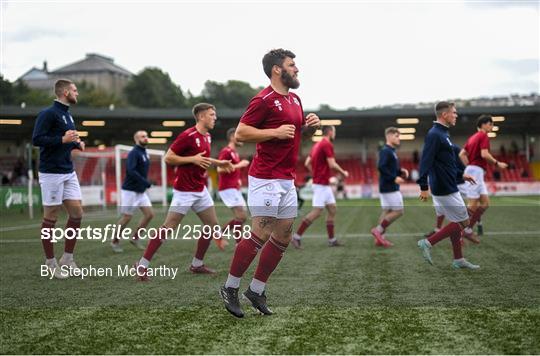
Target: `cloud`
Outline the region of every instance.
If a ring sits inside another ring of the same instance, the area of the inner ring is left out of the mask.
[[[8,32],[4,34],[4,39],[9,41],[18,42],[31,42],[44,39],[56,38],[57,39],[64,38],[67,36],[66,33],[57,29],[31,27],[27,27],[11,33]]]
[[[496,65],[512,73],[513,74],[527,76],[534,74],[534,75],[538,75],[539,71],[540,61],[537,57],[536,59],[522,59],[516,60],[500,59],[495,61]]]

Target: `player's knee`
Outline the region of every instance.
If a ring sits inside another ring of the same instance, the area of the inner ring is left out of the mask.
[[[402,217],[404,215],[404,211],[402,210],[396,210],[396,213],[397,217]]]
[[[153,212],[148,212],[144,214],[145,219],[149,221],[153,219],[155,217],[155,213],[152,211]]]
[[[83,211],[82,207],[78,207],[73,209],[69,212],[69,217],[75,219],[81,219],[83,215]]]

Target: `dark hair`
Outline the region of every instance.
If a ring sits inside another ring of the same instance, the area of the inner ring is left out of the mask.
[[[481,126],[487,123],[493,123],[493,120],[491,115],[485,114],[483,114],[479,116],[477,120],[477,128],[481,128]]]
[[[399,135],[399,131],[398,128],[394,127],[389,127],[385,129],[385,136],[389,135],[390,134],[394,134],[398,133]]]
[[[58,96],[58,97],[63,95],[63,91],[70,88],[68,87],[72,84],[74,84],[71,80],[65,79],[60,79],[55,82],[54,89],[55,95]]]
[[[454,107],[455,107],[455,103],[454,102],[442,101],[440,102],[438,102],[435,106],[435,113],[438,118],[443,112],[444,112],[448,110],[449,108]]]
[[[322,127],[322,134],[325,135],[326,135],[335,128],[333,125],[326,125]]]
[[[276,65],[280,67],[283,65],[284,60],[288,57],[292,59],[295,59],[295,54],[291,51],[279,48],[281,49],[274,49],[265,54],[262,60],[263,69],[268,78],[271,78],[271,74],[273,66]]]
[[[197,121],[198,119],[198,114],[207,110],[210,109],[216,110],[215,106],[211,104],[207,103],[199,103],[195,105],[194,105],[192,110],[193,116],[194,116]]]
[[[226,133],[226,137],[229,142],[230,140],[232,135],[233,136],[234,136],[236,129],[236,128],[232,127],[234,128],[229,128]]]

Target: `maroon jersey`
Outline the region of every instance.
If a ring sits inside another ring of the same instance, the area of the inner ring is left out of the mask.
[[[481,167],[485,170],[487,170],[487,163],[485,159],[481,157],[481,150],[484,149],[490,150],[490,144],[488,135],[484,131],[479,131],[471,136],[467,141],[463,148],[467,153],[469,161],[469,165],[473,165]]]
[[[273,139],[256,144],[256,152],[253,161],[249,170],[249,175],[261,179],[282,179],[293,180],[295,177],[295,171],[301,139],[301,129],[305,122],[302,106],[299,98],[296,94],[282,95],[275,92],[270,85],[259,93],[251,100],[247,109],[241,118],[240,122],[261,129],[270,129],[277,128],[285,124],[293,124],[296,128],[294,138],[285,140]]]
[[[198,132],[195,126],[186,130],[180,134],[171,145],[170,148],[174,153],[180,156],[193,156],[203,152],[205,157],[209,157],[211,149],[211,135],[208,133],[204,135]],[[179,191],[196,192],[202,192],[207,182],[207,170],[194,164],[184,164],[176,167],[175,173],[174,188]]]
[[[223,190],[232,188],[236,189],[240,189],[240,169],[236,169],[230,173],[219,173],[219,179],[218,190]],[[221,160],[230,160],[233,165],[238,164],[240,160],[239,156],[236,150],[227,146],[220,151],[218,159]]]
[[[331,174],[331,170],[327,160],[329,158],[334,158],[334,151],[333,144],[325,136],[322,140],[314,145],[310,153],[313,176],[313,183],[315,184],[328,185]]]

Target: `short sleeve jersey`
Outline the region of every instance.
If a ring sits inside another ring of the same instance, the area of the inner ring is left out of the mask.
[[[480,131],[469,137],[469,138],[463,148],[467,153],[469,160],[469,165],[473,165],[481,167],[485,170],[487,170],[487,163],[483,157],[482,159],[481,152],[482,149],[490,150],[490,144],[488,135],[484,131]]]
[[[325,137],[323,139],[314,145],[310,153],[313,176],[313,183],[315,184],[328,185],[331,174],[330,167],[327,160],[329,158],[334,158],[334,149],[333,145],[330,140]]]
[[[219,179],[218,190],[232,189],[240,189],[240,171],[241,170],[237,169],[230,173],[219,173]],[[223,160],[230,160],[233,165],[239,163],[240,159],[238,154],[236,150],[226,146],[220,151],[218,159]]]

